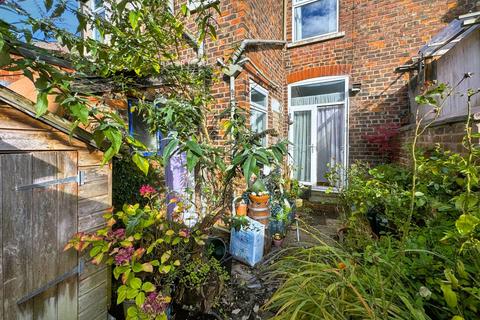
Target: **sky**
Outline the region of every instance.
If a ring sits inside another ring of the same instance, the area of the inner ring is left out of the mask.
[[[21,6],[24,10],[30,13],[35,17],[41,18],[47,16],[55,9],[55,5],[59,3],[59,0],[54,0],[52,8],[49,12],[45,9],[44,0],[6,0],[11,3],[14,2]],[[73,33],[75,33],[78,25],[77,19],[75,15],[70,11],[66,10],[56,21],[57,25],[68,30]],[[1,19],[9,23],[14,23],[18,27],[22,25],[20,22],[22,21],[23,17],[18,16],[17,14],[11,11],[0,4],[0,19]],[[78,0],[67,0],[68,6],[71,7],[78,7]],[[36,36],[40,35],[37,32]]]
[[[302,38],[306,38],[321,34],[329,33],[335,31],[337,25],[336,21],[337,17],[337,0],[322,0],[304,5],[296,10],[301,10],[302,32]]]

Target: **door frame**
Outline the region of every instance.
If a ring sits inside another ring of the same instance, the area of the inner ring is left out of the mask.
[[[311,111],[312,123],[318,126],[314,110],[323,105],[338,105],[343,104],[345,112],[344,127],[345,125],[344,136],[344,160],[342,165],[347,168],[349,161],[349,116],[350,112],[349,99],[349,76],[346,75],[339,76],[317,77],[288,84],[288,112],[290,120],[293,121],[293,113],[296,111]],[[301,85],[325,83],[339,80],[345,80],[345,99],[343,103],[336,103],[320,104],[296,106],[291,107],[291,93],[292,87]],[[332,188],[324,186],[317,186],[313,185],[313,177],[317,175],[317,161],[316,161],[318,150],[316,150],[311,160],[311,182],[301,181],[302,184],[308,185],[312,186],[312,190],[325,191]],[[289,125],[289,129],[288,138],[291,143],[289,149],[290,154],[293,154],[293,125]],[[317,149],[316,143],[317,139],[317,127],[312,124],[311,129],[312,144],[315,144],[315,149]],[[289,164],[295,166],[293,156],[289,158]],[[346,181],[345,173],[342,178],[342,185],[345,185]],[[332,190],[338,192],[338,188],[334,188]],[[293,178],[293,169],[291,175]]]

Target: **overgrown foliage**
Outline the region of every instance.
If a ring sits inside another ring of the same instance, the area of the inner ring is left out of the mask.
[[[438,117],[447,98],[454,93],[454,88],[440,85],[417,98],[418,103],[430,107],[432,118],[417,115],[417,123],[412,149],[412,168],[389,164],[373,167],[360,163],[353,165],[348,172],[348,184],[341,194],[346,215],[346,233],[344,242],[333,247],[319,241],[309,248],[294,252],[288,251],[285,257],[273,266],[272,274],[283,280],[283,284],[273,297],[267,307],[277,312],[276,319],[440,319],[476,319],[480,317],[480,249],[479,245],[480,229],[480,147],[473,142],[480,136],[472,133],[471,99],[479,90],[470,90],[466,95],[468,102],[465,127],[464,152],[456,153],[444,150],[438,146],[430,150],[421,150],[417,145],[417,140]]]

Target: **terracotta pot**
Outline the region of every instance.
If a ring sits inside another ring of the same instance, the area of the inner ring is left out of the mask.
[[[252,207],[267,207],[268,205],[269,197],[268,193],[267,195],[264,195],[258,196],[250,194],[249,197],[251,204]]]
[[[262,207],[257,207],[249,206],[248,211],[248,216],[253,219],[261,223],[266,226],[268,226],[269,221],[270,217],[270,212],[268,206]]]
[[[284,238],[280,238],[282,239],[273,239],[274,246],[278,248],[281,247],[282,243],[283,245]]]
[[[247,205],[244,203],[242,203],[238,205],[236,209],[236,215],[239,216],[246,216],[247,214]]]

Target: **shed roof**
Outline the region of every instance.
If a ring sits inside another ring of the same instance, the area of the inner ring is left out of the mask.
[[[20,111],[66,134],[71,135],[75,138],[84,142],[96,148],[98,148],[94,142],[92,134],[87,131],[77,127],[72,132],[72,128],[74,127],[73,123],[63,118],[51,113],[48,113],[40,117],[36,117],[36,112],[34,103],[28,99],[4,86],[0,84],[0,101],[3,102]]]
[[[424,46],[419,50],[422,57],[442,56],[473,32],[480,28],[480,24],[476,21],[480,16],[480,12],[476,12],[461,16],[454,20],[441,31],[432,38],[429,43]]]

